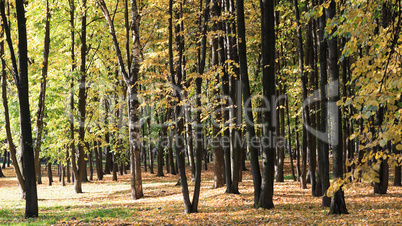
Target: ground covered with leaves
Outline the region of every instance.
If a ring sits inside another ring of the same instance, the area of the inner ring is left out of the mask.
[[[130,194],[129,175],[119,176],[118,181],[112,181],[110,175],[106,175],[103,181],[95,181],[83,184],[83,194],[75,194],[73,184],[63,187],[56,176],[52,186],[48,186],[47,178],[43,177],[44,184],[38,185],[39,211],[40,216],[36,219],[24,219],[25,201],[20,199],[20,192],[12,168],[3,170],[7,177],[0,179],[0,224],[22,224],[91,225],[95,224],[118,225],[191,225],[241,224],[246,225],[277,224],[331,224],[335,225],[344,224],[376,224],[389,225],[402,224],[402,188],[390,186],[387,195],[373,195],[373,189],[369,184],[355,183],[345,193],[347,207],[350,214],[338,216],[328,216],[328,208],[321,207],[321,197],[311,197],[311,191],[300,189],[299,183],[289,179],[282,183],[275,183],[274,210],[253,209],[253,186],[250,171],[244,172],[243,180],[240,184],[240,195],[226,194],[224,188],[212,189],[213,181],[213,174],[211,170],[202,172],[203,176],[199,207],[199,213],[189,214],[184,214],[184,210],[180,185],[176,187],[178,176],[168,174],[164,177],[156,177],[155,174],[143,173],[144,198],[137,200],[130,200]]]

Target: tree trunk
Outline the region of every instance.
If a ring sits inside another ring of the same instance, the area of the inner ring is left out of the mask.
[[[24,4],[23,0],[17,0],[16,5],[18,29],[18,68],[17,65],[16,56],[14,52],[14,48],[12,44],[10,30],[7,21],[4,8],[4,2],[2,2],[1,7],[2,20],[4,25],[5,30],[9,47],[12,64],[12,72],[18,91],[20,121],[21,137],[21,151],[23,159],[23,170],[25,182],[26,199],[25,218],[38,217],[38,205],[36,181],[34,154],[32,138],[32,131],[29,102],[28,79],[28,56],[26,22]]]
[[[311,145],[312,143],[311,135],[305,126],[310,125],[309,106],[303,104],[302,108],[303,108],[302,114],[303,116],[303,161],[302,172],[300,180],[301,184],[301,188],[307,189],[306,181],[307,165],[307,153],[311,153],[312,149]],[[298,51],[299,65],[301,84],[302,88],[303,102],[307,99],[307,80],[306,76],[304,72],[303,53],[303,44],[301,27],[299,9],[297,0],[293,0],[295,12],[297,28]],[[312,178],[315,182],[315,173]]]
[[[275,40],[274,17],[274,1],[270,0],[260,0],[261,8],[261,29],[262,63],[263,73],[262,77],[263,97],[268,100],[275,102],[275,100],[271,100],[275,97],[275,71],[274,67],[275,63]],[[275,145],[274,145],[276,138],[273,123],[275,118],[276,108],[274,107],[267,111],[263,111],[263,145],[262,143],[263,151],[263,171],[261,193],[258,204],[257,206],[266,209],[270,209],[274,207],[273,201],[274,185],[274,174],[275,152]]]
[[[222,147],[220,143],[221,139],[221,135],[219,135],[220,128],[219,125],[222,119],[221,108],[220,104],[214,107],[213,123],[213,145],[214,171],[214,183],[213,188],[218,188],[224,185],[223,179],[224,167],[224,155]],[[211,63],[215,68],[216,71],[219,66],[219,56],[218,52],[219,46],[219,40],[216,36],[212,40],[212,56]],[[216,19],[219,15],[219,9],[218,0],[211,0],[212,8],[211,14],[211,18]],[[212,31],[217,32],[219,31],[219,26],[215,19],[213,24]],[[214,89],[214,97],[220,96],[219,95],[218,89]],[[218,72],[215,78],[217,84],[220,81]]]
[[[89,152],[89,156],[88,158],[89,164],[90,170],[89,168],[90,173],[89,178],[90,181],[93,181],[93,153],[95,149],[94,149],[90,151]],[[89,149],[89,145],[87,142],[88,146],[88,151]]]
[[[38,184],[42,183],[41,182],[41,178],[40,165],[39,153],[41,148],[43,128],[43,122],[45,107],[45,99],[47,79],[48,67],[48,62],[50,46],[50,19],[51,15],[49,7],[49,3],[50,2],[46,1],[46,9],[45,30],[44,47],[42,67],[42,73],[41,88],[39,96],[39,100],[37,116],[37,130],[35,146],[34,154],[35,160],[35,174],[38,178]]]
[[[292,177],[294,181],[298,181],[297,180],[295,173],[293,159],[292,147],[291,142],[292,139],[291,138],[290,119],[290,115],[288,103],[288,96],[285,101],[286,108],[287,122],[288,140],[288,150],[290,158],[290,162]],[[285,89],[285,94],[286,92],[286,87]]]
[[[194,187],[193,200],[191,204],[191,212],[198,212],[198,205],[201,186],[201,180],[202,160],[203,148],[202,140],[203,136],[201,120],[201,100],[200,100],[202,80],[201,76],[197,77],[195,82],[196,84],[196,105],[197,109],[196,114],[195,137],[195,154],[196,158],[195,177],[195,183]],[[204,73],[205,62],[206,56],[206,37],[207,21],[209,14],[208,6],[206,6],[205,11],[201,14],[200,18],[200,34],[202,34],[201,45],[201,52],[199,52],[198,74],[201,75]],[[200,0],[200,12],[203,12],[203,7],[202,0]],[[201,20],[202,16],[204,16],[203,23]]]
[[[326,22],[326,18],[325,11],[323,11],[323,15],[318,19],[319,23],[318,37],[319,41],[319,53],[320,75],[320,96],[321,94],[320,103],[321,112],[320,115],[320,132],[328,131],[328,104],[326,88],[327,84],[327,57],[326,53],[327,49],[327,43],[324,39],[325,30]],[[320,167],[319,165],[322,187],[322,195],[323,193],[322,202],[322,206],[329,207],[331,202],[330,197],[327,196],[326,193],[330,185],[329,176],[329,145],[327,141],[322,138],[318,140],[320,149],[319,152],[319,156],[320,162],[319,160]],[[325,133],[327,140],[329,135]],[[320,0],[320,5],[324,1]]]
[[[252,108],[251,96],[249,80],[248,74],[247,59],[246,49],[245,34],[244,9],[244,0],[237,0],[237,13],[238,41],[239,61],[241,80],[243,84],[242,87],[245,120],[246,124],[247,136],[247,143],[250,153],[251,171],[253,180],[254,188],[254,207],[259,207],[259,201],[261,190],[261,175],[259,162],[258,157],[258,147],[252,143],[252,140],[256,138]]]
[[[112,39],[121,74],[127,86],[128,92],[128,102],[129,124],[130,161],[131,181],[131,195],[132,199],[138,199],[143,197],[140,156],[139,139],[139,120],[138,109],[139,105],[137,93],[138,87],[137,81],[138,81],[140,65],[140,56],[141,52],[139,31],[140,19],[141,19],[137,8],[137,0],[131,0],[131,30],[133,41],[133,47],[132,51],[131,64],[129,62],[129,67],[127,72],[116,34],[114,24],[104,1],[105,0],[96,0],[104,16],[109,27],[110,35]],[[129,10],[127,6],[125,10]]]
[[[0,167],[0,179],[1,177],[5,177],[5,175],[3,174],[2,169],[3,167]],[[5,165],[3,161],[3,165]],[[4,160],[3,160],[4,161]]]
[[[8,146],[10,153],[12,161],[15,174],[19,184],[21,190],[22,198],[25,198],[25,183],[23,173],[20,167],[19,161],[17,160],[16,149],[11,133],[10,122],[9,110],[8,106],[7,87],[7,82],[6,63],[4,59],[5,58],[1,58],[2,84],[2,94],[5,122],[6,134]],[[4,33],[6,33],[7,39],[9,46],[11,45],[11,36],[10,31],[8,25],[7,21],[5,13],[4,4],[5,3],[1,2],[0,7],[2,19],[2,30],[1,35],[0,50],[0,54],[4,56]],[[10,48],[13,52],[15,51]]]
[[[113,181],[117,181],[118,180],[117,175],[118,168],[117,157],[117,153],[115,153],[117,152],[113,153],[113,166],[112,170],[113,168],[112,179]]]
[[[329,121],[331,122],[331,142],[333,149],[333,175],[335,179],[343,178],[343,158],[342,135],[342,118],[341,114],[340,109],[336,104],[340,99],[339,94],[339,68],[337,64],[338,60],[337,43],[337,37],[332,37],[328,42],[328,55],[329,59],[328,63],[330,87],[329,102],[334,103],[330,108],[329,114],[331,117]],[[347,214],[348,212],[345,205],[344,194],[341,187],[334,195],[331,201],[330,210],[329,214]],[[327,19],[332,19],[335,15],[336,9],[336,5],[335,1],[332,1],[326,11]]]
[[[230,175],[231,183],[229,192],[235,194],[239,194],[239,183],[241,179],[241,165],[242,137],[241,137],[242,105],[240,73],[238,65],[239,61],[238,48],[236,44],[237,37],[236,20],[236,6],[234,0],[226,0],[224,5],[225,10],[229,13],[228,19],[224,21],[224,25],[226,25],[226,40],[225,44],[228,62],[226,64],[229,70],[233,70],[233,72],[230,76],[230,87],[228,95],[231,99],[230,107],[229,116],[231,125],[230,134]]]
[[[53,179],[52,168],[52,161],[51,163],[50,159],[48,159],[47,164],[47,171],[49,183],[49,186],[52,186]]]
[[[153,149],[151,139],[149,139],[149,144],[148,148],[149,156],[149,165],[150,173],[153,174],[154,174],[154,161],[153,163],[154,158],[153,153]],[[148,127],[148,131],[149,137],[151,134],[151,122],[150,117],[151,119],[150,110],[147,115],[148,115],[147,123]],[[162,168],[163,170],[163,165]],[[163,155],[163,152],[162,153]]]
[[[6,153],[8,153],[6,149],[4,149],[3,160],[2,170],[3,169],[5,169],[7,161],[7,158],[8,154]]]
[[[86,26],[87,28],[86,19],[87,19],[86,12],[86,0],[83,0],[82,7],[85,9],[81,18],[81,52],[80,75],[80,82],[78,98],[78,107],[79,125],[78,136],[79,134],[78,153],[78,157],[76,166],[74,170],[73,169],[75,176],[75,180],[74,184],[76,193],[82,193],[82,185],[84,174],[84,170],[86,170],[85,153],[84,146],[85,148],[85,129],[86,107],[86,56],[87,52],[86,39]]]

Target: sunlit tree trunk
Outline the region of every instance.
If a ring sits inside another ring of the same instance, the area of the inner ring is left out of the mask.
[[[35,156],[35,173],[37,177],[38,184],[41,184],[41,175],[40,168],[41,166],[39,157],[39,153],[41,148],[43,128],[43,122],[45,107],[45,99],[47,79],[48,66],[48,62],[50,46],[50,18],[51,16],[49,7],[49,3],[50,2],[46,1],[46,9],[45,30],[44,47],[42,67],[42,75],[41,88],[39,96],[39,100],[37,116],[37,130],[35,146],[34,154]]]

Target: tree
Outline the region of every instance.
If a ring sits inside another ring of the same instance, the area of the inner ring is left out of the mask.
[[[343,160],[342,133],[342,119],[340,109],[339,107],[332,106],[329,111],[331,126],[331,137],[333,152],[333,175],[335,179],[342,179],[344,175],[343,174]],[[337,45],[337,38],[333,35],[328,41],[328,67],[330,86],[330,92],[329,101],[335,103],[339,102],[339,74]],[[348,213],[345,202],[343,189],[340,189],[334,193],[331,201],[330,214],[346,214]],[[333,18],[335,14],[336,10],[336,5],[335,1],[331,1],[330,5],[326,11],[326,15],[329,20]]]
[[[102,0],[96,0],[104,16],[109,27],[110,35],[112,39],[121,74],[127,86],[128,94],[129,129],[130,156],[131,186],[131,195],[132,199],[138,199],[143,197],[142,181],[141,176],[141,163],[140,158],[139,135],[139,117],[138,113],[139,109],[138,92],[137,94],[138,86],[137,82],[139,77],[140,58],[141,50],[139,36],[140,15],[139,14],[136,0],[131,0],[131,29],[133,44],[132,50],[131,65],[127,70],[124,62],[115,31],[115,26],[107,8],[106,3]]]
[[[39,96],[39,100],[37,116],[37,130],[34,156],[35,154],[35,174],[38,178],[38,184],[42,183],[41,182],[40,162],[39,155],[40,151],[42,142],[43,124],[44,113],[45,109],[45,101],[46,91],[47,77],[49,60],[50,42],[50,21],[51,15],[48,1],[46,1],[46,9],[45,30],[44,47],[42,67],[42,75],[41,88]]]
[[[6,137],[10,153],[14,168],[15,173],[21,190],[22,198],[25,198],[25,184],[22,170],[21,169],[21,161],[18,161],[16,151],[16,147],[14,143],[11,131],[10,120],[10,116],[8,104],[7,89],[7,82],[6,63],[4,57],[1,58],[2,74],[2,100],[4,111],[5,121]],[[4,35],[5,27],[8,22],[5,17],[3,17],[4,8],[4,4],[2,1],[0,7],[2,15],[2,40],[0,43],[0,52],[1,56],[4,56]]]
[[[20,0],[16,0],[16,6],[18,26],[18,67],[11,36],[10,28],[8,25],[4,7],[4,1],[0,1],[1,7],[0,5],[3,24],[6,33],[6,37],[10,52],[12,63],[12,72],[14,80],[18,90],[21,136],[21,150],[23,158],[23,170],[26,196],[25,197],[26,201],[25,214],[25,218],[38,217],[38,203],[35,173],[35,166],[32,136],[32,131],[30,114],[28,84],[28,50],[25,11],[24,6],[24,1]]]
[[[274,0],[260,0],[261,16],[261,44],[263,76],[262,75],[263,97],[266,101],[265,105],[268,105],[269,101],[275,96],[275,72],[274,68],[275,64],[275,41],[274,18]],[[263,136],[262,140],[263,166],[263,171],[261,187],[261,192],[257,206],[267,209],[273,208],[274,178],[275,148],[274,144],[276,137],[273,122],[276,110],[275,108],[271,108],[263,112]],[[271,106],[264,106],[268,108]]]
[[[327,105],[328,103],[326,85],[327,87],[327,43],[324,39],[326,19],[325,11],[322,16],[318,18],[319,28],[318,32],[319,48],[320,77],[320,96],[321,94],[320,103],[320,107],[321,111],[320,118],[320,128],[321,132],[327,131],[328,125],[328,112]],[[329,144],[323,139],[319,139],[319,153],[320,157],[319,166],[321,178],[322,188],[322,195],[323,193],[322,202],[322,206],[330,207],[330,198],[326,194],[327,190],[330,185],[329,178]],[[322,1],[319,2],[322,4]]]

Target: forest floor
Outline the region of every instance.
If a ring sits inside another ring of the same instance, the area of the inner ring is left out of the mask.
[[[357,183],[352,185],[345,193],[347,207],[350,214],[344,215],[328,215],[328,208],[321,207],[321,197],[312,197],[310,189],[300,189],[299,182],[288,179],[281,183],[275,183],[274,194],[274,209],[266,210],[253,208],[253,187],[250,170],[243,173],[243,180],[240,184],[240,195],[226,194],[224,188],[212,189],[213,181],[213,172],[210,164],[208,171],[202,171],[202,184],[198,213],[190,214],[184,214],[183,200],[180,186],[175,186],[178,176],[168,174],[161,178],[147,172],[143,172],[143,189],[145,197],[138,200],[130,200],[130,192],[129,175],[119,176],[117,182],[112,181],[111,175],[106,175],[103,181],[95,181],[83,184],[83,194],[76,194],[72,182],[63,187],[55,176],[53,186],[48,186],[47,177],[43,177],[43,184],[38,185],[39,215],[38,219],[24,219],[25,201],[20,199],[20,192],[12,168],[3,170],[7,178],[0,178],[0,224],[20,224],[43,225],[47,224],[64,225],[169,225],[231,225],[235,224],[248,225],[296,224],[301,225],[322,224],[329,225],[352,224],[391,225],[402,224],[402,187],[390,186],[387,195],[373,195],[373,189],[369,184]],[[290,174],[288,166],[285,174]],[[190,182],[191,192],[194,183]]]

